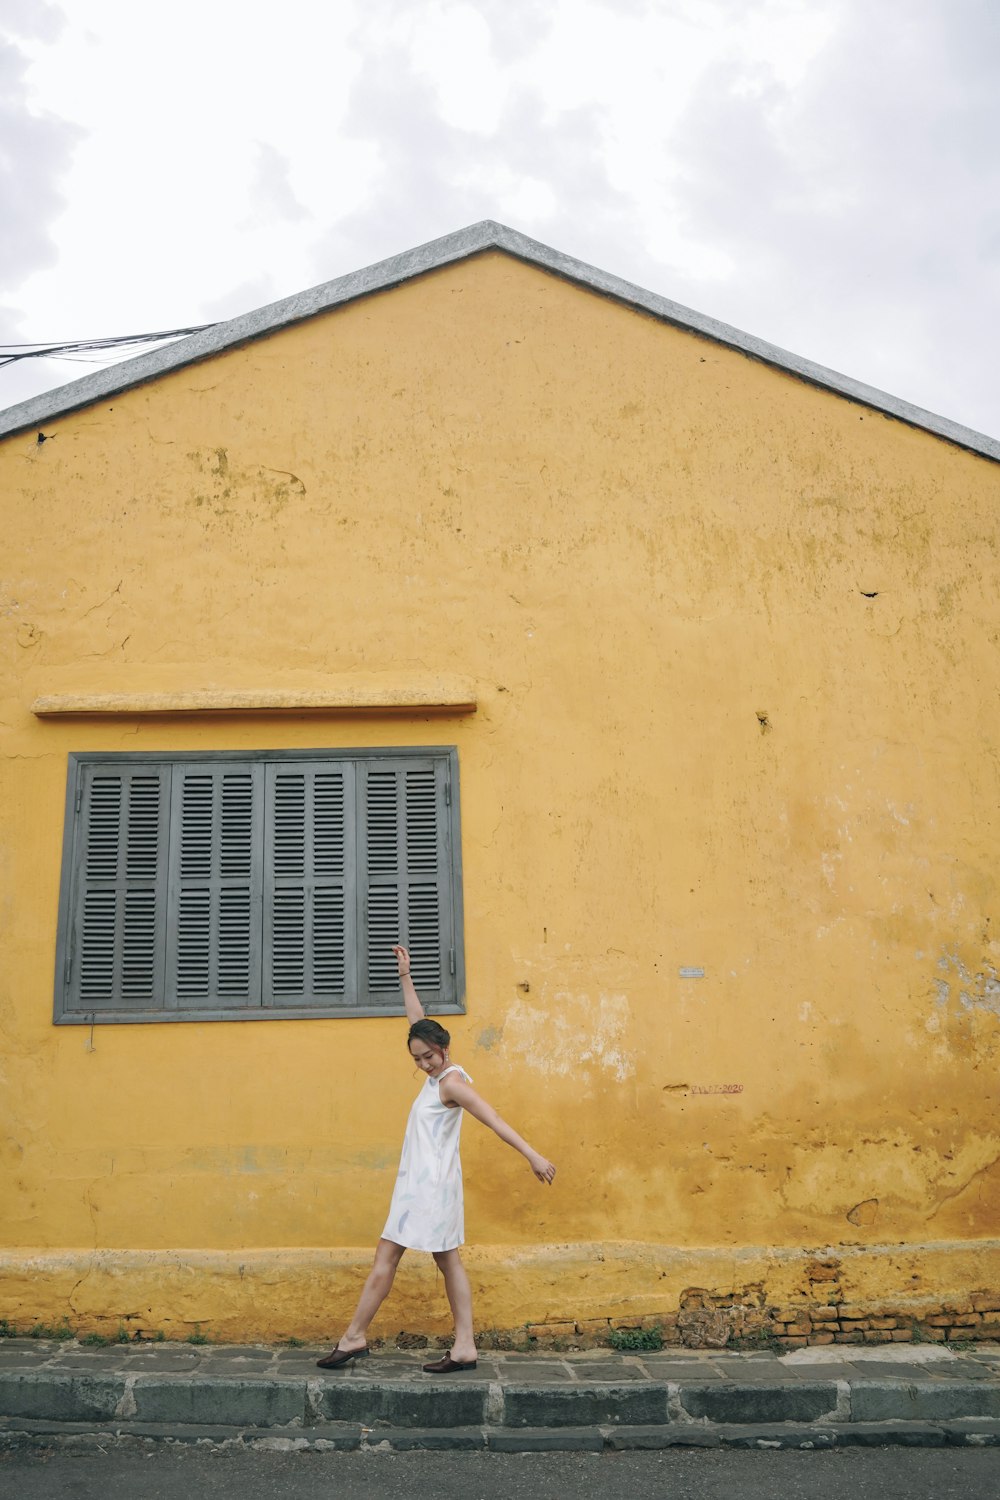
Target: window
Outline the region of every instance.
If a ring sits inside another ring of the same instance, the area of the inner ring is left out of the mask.
[[[70,756],[57,959],[55,1021],[65,1023],[283,1018],[402,1013],[393,942],[404,942],[412,951],[414,980],[428,1011],[460,1012],[464,993],[457,753],[450,749],[221,753],[207,755],[85,754]]]

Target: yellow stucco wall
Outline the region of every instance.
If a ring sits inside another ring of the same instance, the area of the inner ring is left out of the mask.
[[[2,784],[0,1046],[4,1108],[1,1314],[83,1322],[123,1316],[175,1329],[198,1320],[220,1335],[319,1333],[342,1320],[383,1219],[414,1081],[397,1019],[54,1028],[51,991],[68,752],[457,744],[461,765],[468,1013],[453,1024],[453,1052],[507,1117],[560,1166],[554,1190],[539,1188],[520,1159],[471,1121],[465,1125],[467,1224],[483,1325],[675,1309],[682,1287],[765,1280],[778,1298],[793,1291],[801,1257],[833,1247],[857,1296],[935,1295],[999,1282],[1000,1151],[995,1074],[1000,1022],[998,694],[1000,465],[499,254],[487,254],[345,307],[48,424],[0,443],[5,540],[0,618]],[[475,683],[475,714],[269,714],[39,719],[29,709],[39,694],[321,689],[387,679],[422,684],[444,674]],[[407,1269],[385,1327],[439,1326],[444,1298],[427,1267]]]

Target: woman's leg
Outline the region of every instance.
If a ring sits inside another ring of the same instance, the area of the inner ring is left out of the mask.
[[[471,1287],[457,1249],[434,1253],[434,1259],[444,1277],[446,1291],[455,1323],[455,1337],[451,1353],[454,1360],[469,1361],[476,1359],[477,1355],[473,1331]]]
[[[365,1346],[368,1326],[391,1289],[397,1268],[404,1252],[404,1247],[386,1239],[380,1239],[376,1248],[374,1262],[349,1325],[337,1347],[349,1350]]]

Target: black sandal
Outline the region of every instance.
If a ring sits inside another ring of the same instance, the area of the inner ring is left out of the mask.
[[[336,1369],[344,1366],[356,1359],[368,1356],[369,1351],[367,1346],[352,1350],[341,1350],[338,1345],[330,1354],[316,1362],[318,1367],[326,1369]]]

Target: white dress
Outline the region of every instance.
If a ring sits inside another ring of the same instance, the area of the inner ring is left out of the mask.
[[[464,1069],[453,1063],[435,1078],[429,1077],[412,1105],[403,1142],[400,1165],[387,1220],[381,1237],[404,1247],[433,1252],[455,1249],[464,1241],[464,1206],[461,1164],[459,1150],[463,1108],[447,1105],[440,1099],[439,1081],[452,1071],[459,1071],[466,1081],[472,1081]]]

